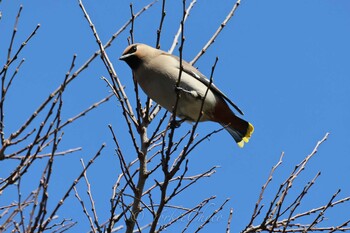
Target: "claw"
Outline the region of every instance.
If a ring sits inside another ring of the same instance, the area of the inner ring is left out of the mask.
[[[183,119],[179,120],[172,120],[170,123],[170,127],[173,128],[179,128],[180,127],[182,123],[186,121],[186,119]]]

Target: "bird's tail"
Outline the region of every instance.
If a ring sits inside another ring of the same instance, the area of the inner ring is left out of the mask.
[[[242,148],[244,145],[244,143],[248,143],[251,136],[254,131],[254,128],[252,124],[240,118],[235,115],[233,115],[228,123],[224,123],[220,122],[220,123],[230,134],[234,139],[237,142],[238,146]]]

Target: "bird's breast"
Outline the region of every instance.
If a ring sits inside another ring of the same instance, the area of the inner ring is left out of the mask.
[[[210,120],[213,111],[218,98],[213,92],[209,90],[205,99],[204,98],[205,94],[207,91],[207,86],[193,77],[184,72],[181,73],[181,81],[178,89],[176,86],[179,76],[179,69],[175,67],[169,67],[165,69],[164,67],[141,66],[134,74],[136,79],[143,90],[150,98],[172,113],[178,94],[179,94],[178,108],[177,108],[176,112],[179,117],[194,121],[198,119],[202,105],[203,100],[204,102],[203,108],[202,110],[203,114],[201,118],[201,121]]]

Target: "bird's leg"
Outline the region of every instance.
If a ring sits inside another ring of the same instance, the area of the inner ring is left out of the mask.
[[[184,118],[183,119],[177,120],[176,119],[172,120],[171,119],[170,126],[172,128],[179,128],[183,122],[184,122],[188,119]]]

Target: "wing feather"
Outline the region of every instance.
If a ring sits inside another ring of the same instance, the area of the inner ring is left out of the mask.
[[[201,82],[207,86],[209,86],[210,82],[210,80],[199,71],[191,65],[185,61],[183,59],[182,63],[183,69],[184,72]],[[243,111],[233,102],[222,92],[212,83],[210,86],[210,90],[217,94],[225,100],[232,106],[242,115],[244,115]],[[171,54],[166,53],[163,55],[168,55],[173,57],[179,61],[179,57],[177,57]],[[179,67],[178,67],[179,69],[181,68]]]

